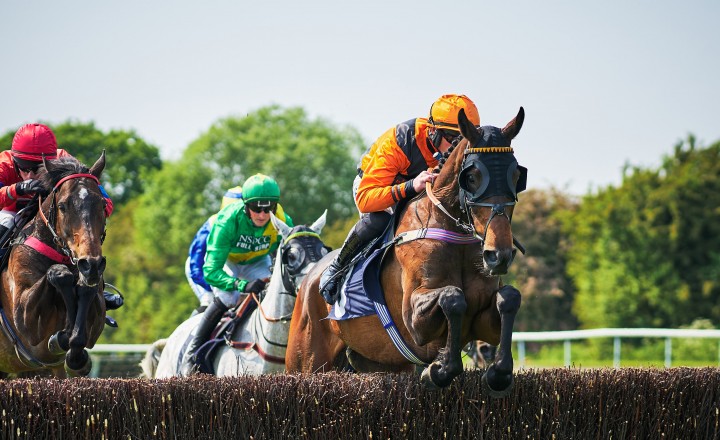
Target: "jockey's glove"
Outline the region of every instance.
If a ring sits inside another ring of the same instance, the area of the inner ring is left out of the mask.
[[[32,179],[28,179],[21,182],[15,183],[15,190],[17,195],[21,196],[34,193],[39,191],[42,189],[42,185],[40,181]]]
[[[264,279],[256,279],[255,280],[248,282],[244,288],[244,293],[252,293],[259,294],[265,287],[267,283]]]

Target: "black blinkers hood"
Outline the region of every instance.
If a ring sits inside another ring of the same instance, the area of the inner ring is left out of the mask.
[[[461,171],[458,176],[459,183],[461,190],[461,200],[466,200],[471,203],[477,203],[492,196],[503,196],[515,201],[517,200],[517,194],[526,189],[527,177],[527,168],[519,165],[510,147],[493,147],[484,145],[510,145],[497,127],[483,127],[483,138],[474,146],[466,151]],[[467,181],[468,173],[474,169],[478,170],[482,179],[478,187],[473,191]],[[513,183],[513,175],[517,169],[520,173],[517,183]]]

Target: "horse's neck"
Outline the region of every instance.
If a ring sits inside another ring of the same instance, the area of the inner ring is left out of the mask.
[[[279,247],[275,258],[272,275],[268,284],[265,296],[262,302],[263,309],[268,316],[275,317],[285,313],[288,308],[291,312],[295,301],[289,301],[295,297],[281,293],[285,290],[282,279],[282,269],[281,247]]]
[[[456,218],[460,218],[461,214],[458,193],[459,195],[459,187],[457,182],[457,178],[453,175],[445,175],[437,177],[431,189],[435,199],[441,203],[443,209]],[[440,207],[436,206],[434,201],[427,195],[418,201],[428,211],[431,218],[442,227],[446,229],[452,229],[455,223]]]

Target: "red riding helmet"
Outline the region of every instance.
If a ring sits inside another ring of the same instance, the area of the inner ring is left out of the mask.
[[[49,127],[42,124],[35,123],[33,124],[27,124],[21,127],[15,134],[12,142],[11,153],[13,157],[17,159],[38,162],[42,161],[43,155],[48,159],[54,159],[57,155],[57,143],[55,135]]]

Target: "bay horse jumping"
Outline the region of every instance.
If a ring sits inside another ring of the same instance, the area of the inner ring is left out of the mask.
[[[276,254],[272,275],[261,300],[255,297],[249,299],[258,301],[257,309],[233,328],[231,334],[212,355],[213,372],[218,376],[258,375],[285,372],[285,354],[290,322],[296,299],[297,288],[310,270],[328,251],[319,236],[326,222],[326,211],[311,226],[299,225],[291,228],[271,214],[271,221],[283,238]],[[179,375],[180,361],[202,315],[198,314],[185,321],[167,338],[155,342],[147,352],[141,364],[144,378],[165,378]]]
[[[101,247],[105,234],[105,200],[99,186],[99,178],[105,166],[104,151],[90,170],[72,157],[44,161],[46,173],[40,178],[46,198],[40,198],[37,213],[22,229],[10,248],[8,263],[2,270],[0,278],[0,309],[2,333],[0,337],[0,373],[25,373],[50,374],[59,378],[67,377],[67,371],[74,375],[85,376],[90,372],[92,363],[86,348],[92,348],[104,328],[106,310],[103,295],[103,273],[106,263]]]
[[[510,392],[513,382],[512,335],[513,323],[521,302],[520,292],[511,286],[502,284],[500,277],[507,272],[520,245],[513,237],[511,223],[517,193],[525,189],[527,169],[518,165],[510,144],[519,132],[525,119],[522,106],[516,117],[502,129],[492,126],[474,127],[461,109],[458,117],[462,140],[441,162],[445,162],[429,190],[410,201],[400,213],[394,239],[381,264],[379,279],[385,298],[386,308],[383,314],[375,302],[378,316],[366,316],[345,320],[324,319],[332,309],[319,294],[320,277],[333,258],[333,252],[318,263],[301,285],[292,319],[285,366],[289,372],[317,372],[338,369],[348,362],[358,372],[384,372],[413,371],[414,364],[423,366],[421,381],[430,388],[445,387],[463,371],[461,349],[471,340],[482,340],[499,347],[494,363],[484,373],[483,382],[490,394],[498,398]]]

